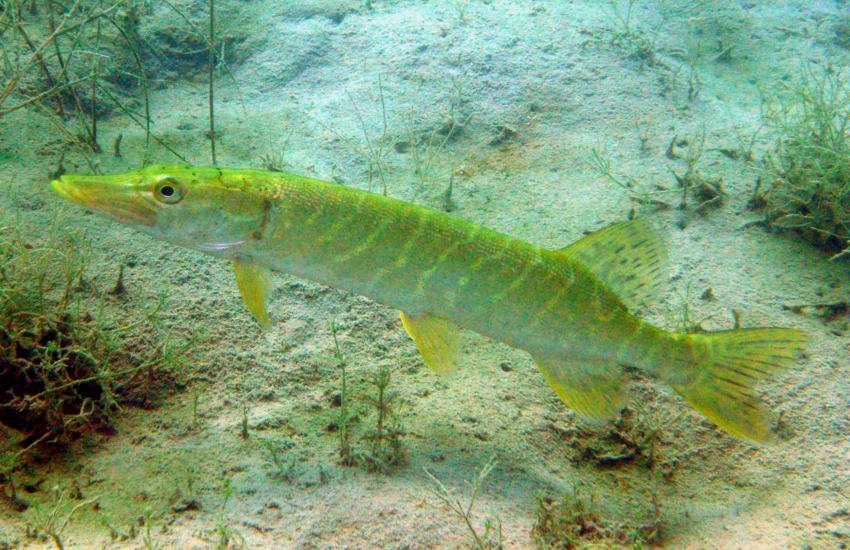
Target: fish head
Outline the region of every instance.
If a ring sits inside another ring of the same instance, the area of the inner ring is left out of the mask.
[[[134,172],[109,175],[64,175],[52,181],[52,188],[63,197],[157,238],[215,254],[224,255],[250,241],[258,239],[270,207],[269,200],[252,188],[246,178],[236,178],[226,175],[218,168],[167,166],[154,165]]]

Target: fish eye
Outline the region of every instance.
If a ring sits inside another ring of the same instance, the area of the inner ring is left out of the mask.
[[[161,202],[169,204],[173,204],[179,202],[183,196],[183,191],[182,187],[177,180],[170,176],[163,176],[158,182],[154,191],[154,196]]]

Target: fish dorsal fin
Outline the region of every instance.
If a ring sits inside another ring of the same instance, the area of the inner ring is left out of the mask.
[[[409,315],[404,312],[399,312],[405,330],[415,343],[427,366],[439,374],[449,374],[455,370],[455,358],[457,353],[459,328],[447,319],[426,314],[414,315]]]
[[[268,297],[271,287],[271,273],[269,269],[252,263],[247,263],[234,259],[234,269],[238,288],[244,303],[259,323],[265,328],[269,328],[271,324],[268,314]]]
[[[651,301],[667,278],[667,257],[665,243],[650,223],[642,219],[637,219],[611,225],[588,235],[558,252],[582,264],[602,280],[621,300],[631,310]]]
[[[601,423],[613,418],[621,409],[626,399],[626,382],[622,369],[615,364],[599,363],[591,361],[567,359],[544,359],[534,358],[537,365],[550,385],[566,405],[590,421]]]

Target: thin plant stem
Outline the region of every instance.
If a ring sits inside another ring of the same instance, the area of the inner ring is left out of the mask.
[[[209,135],[211,147],[211,158],[213,166],[217,164],[216,151],[216,140],[214,110],[214,75],[216,52],[215,54],[214,41],[215,7],[215,0],[209,0],[209,36],[208,55],[209,53],[208,70],[209,90],[208,95],[209,117]]]
[[[197,33],[199,37],[208,42],[206,47],[214,49],[209,41],[209,36],[202,31],[195,22],[190,18],[181,10],[168,0],[161,1],[173,11],[188,25]],[[234,84],[238,100],[243,111],[246,111],[245,101],[238,83],[232,71],[222,55],[217,61],[218,63]]]
[[[158,143],[165,146],[168,150],[186,162],[183,157],[154,137],[151,132],[151,124],[150,105],[147,75],[138,50],[139,46],[135,39],[130,37],[124,28],[120,25],[111,17],[107,18],[127,42],[129,46],[139,71],[139,77],[143,92],[145,115],[145,121],[143,126],[145,129],[145,146],[142,163],[144,167],[149,161],[150,142],[152,138]],[[104,91],[123,111],[129,115],[129,112],[106,89],[101,87],[101,91]],[[139,123],[132,115],[135,122]]]
[[[141,121],[106,88],[99,86],[100,91],[105,94],[115,105],[138,125],[146,130],[146,148],[144,165],[146,164],[148,156],[147,152],[148,148],[148,144],[147,139],[152,140],[167,150],[182,161],[189,164],[188,160],[165,142],[150,132],[150,120],[147,101],[145,104],[146,108],[146,121]]]

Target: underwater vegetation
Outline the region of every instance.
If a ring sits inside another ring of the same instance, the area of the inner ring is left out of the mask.
[[[125,322],[107,317],[97,302],[115,298],[125,291],[120,274],[114,287],[105,291],[95,288],[86,278],[87,244],[76,231],[54,236],[35,245],[12,226],[13,220],[4,215],[0,239],[0,432],[4,436],[0,448],[0,483],[5,497],[17,508],[25,509],[29,505],[19,496],[14,479],[16,470],[28,462],[57,452],[76,439],[90,432],[112,433],[115,413],[128,406],[151,408],[162,390],[180,385],[179,374],[187,344],[173,339],[157,318],[163,302],[158,303],[138,322]]]
[[[327,429],[337,433],[338,443],[339,463],[344,466],[360,465],[368,471],[387,473],[404,464],[406,459],[401,438],[408,435],[401,424],[399,416],[399,400],[396,390],[390,389],[391,371],[387,365],[380,365],[369,382],[371,394],[359,399],[366,404],[368,411],[364,411],[355,406],[358,401],[353,398],[346,371],[347,361],[340,346],[337,334],[338,329],[335,323],[330,323],[334,344],[334,362],[340,373],[340,391],[334,397],[332,403],[337,409],[334,421]],[[359,438],[360,445],[356,446],[352,440],[355,430],[355,423],[362,414],[372,413],[375,427],[362,429]]]
[[[844,72],[831,68],[820,72],[808,66],[797,81],[785,86],[782,94],[767,106],[765,118],[776,135],[775,147],[767,159],[767,170],[759,189],[755,191],[751,206],[764,207],[769,225],[779,229],[795,231],[817,246],[839,257],[850,253],[850,90]]]
[[[148,108],[148,73],[143,64],[138,32],[138,8],[119,10],[125,2],[103,5],[75,3],[69,6],[54,2],[46,3],[21,0],[4,0],[0,7],[0,39],[3,69],[0,85],[0,118],[25,108],[43,114],[63,134],[62,147],[80,147],[96,153],[101,151],[97,130],[97,120],[117,109],[129,111],[128,93],[140,88],[144,91],[146,112]]]
[[[73,150],[95,171],[99,165],[92,156],[104,150],[98,132],[98,119],[117,113],[125,115],[132,124],[144,130],[143,164],[149,162],[151,144],[156,143],[182,162],[187,160],[179,151],[152,131],[151,92],[162,87],[167,78],[206,76],[208,80],[210,124],[206,134],[215,161],[214,92],[214,73],[219,72],[232,79],[229,61],[237,62],[247,49],[238,47],[248,36],[243,17],[235,15],[232,8],[222,10],[216,23],[213,9],[203,15],[209,18],[209,25],[197,24],[192,2],[174,1],[155,2],[132,0],[118,0],[112,3],[76,2],[38,2],[31,0],[1,0],[0,12],[0,118],[25,110],[39,115],[59,132],[59,158],[55,173],[62,174],[65,154]],[[118,133],[109,148],[115,157],[121,157],[123,133]]]

